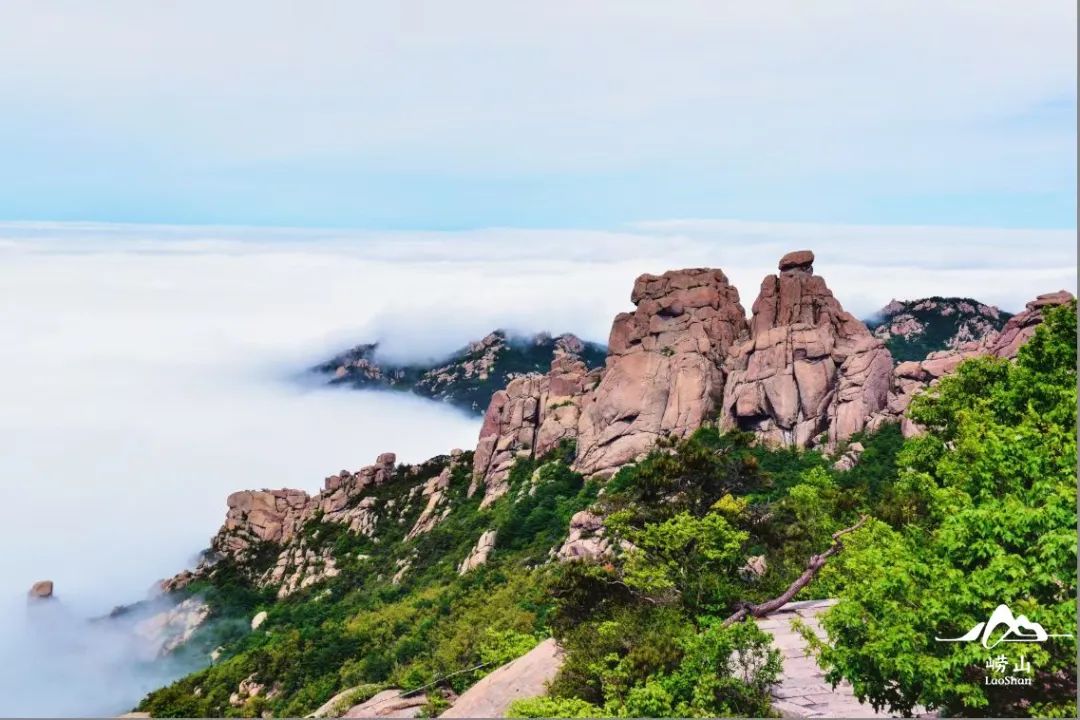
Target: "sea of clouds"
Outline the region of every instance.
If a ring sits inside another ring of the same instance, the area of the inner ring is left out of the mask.
[[[814,248],[817,268],[846,308],[865,318],[893,298],[964,294],[1015,312],[1039,292],[1076,288],[1076,250],[1072,231],[805,225],[681,219],[611,230],[486,230],[432,233],[390,233],[244,228],[191,228],[81,224],[0,224],[0,466],[6,520],[0,524],[0,668],[0,715],[121,713],[179,669],[144,671],[129,633],[84,621],[141,598],[155,581],[190,565],[223,519],[227,494],[237,489],[295,487],[315,492],[327,474],[368,464],[383,450],[408,463],[474,443],[480,419],[406,394],[328,389],[303,371],[354,343],[378,340],[392,360],[437,358],[499,326],[524,332],[570,332],[604,343],[614,314],[630,308],[629,291],[637,274],[691,266],[722,267],[737,286],[748,311],[762,279],[788,249]],[[60,604],[45,619],[25,602],[32,581],[54,579]]]

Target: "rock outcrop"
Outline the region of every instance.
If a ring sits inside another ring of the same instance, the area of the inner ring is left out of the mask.
[[[637,310],[617,315],[611,331],[606,369],[597,387],[583,401],[578,431],[578,451],[575,467],[585,475],[606,475],[646,454],[661,436],[684,436],[701,425],[716,410],[724,390],[723,361],[730,347],[746,329],[745,313],[739,302],[739,294],[718,269],[690,269],[667,272],[660,276],[644,274],[636,280],[631,298]]]
[[[961,344],[950,350],[932,352],[924,360],[901,362],[894,368],[887,405],[870,420],[871,430],[885,422],[900,420],[905,437],[918,433],[919,429],[905,414],[913,398],[941,378],[953,372],[961,362],[973,357],[990,356],[1013,360],[1020,349],[1034,334],[1043,317],[1045,308],[1067,304],[1073,300],[1072,293],[1062,290],[1057,292],[1039,295],[1036,299],[1027,303],[1024,311],[1010,317],[999,332],[990,332],[978,340]]]
[[[526,654],[498,668],[461,694],[450,708],[439,716],[443,718],[494,718],[505,717],[511,703],[516,700],[544,695],[547,691],[547,686],[554,678],[564,662],[564,655],[554,639],[547,639],[540,643]]]
[[[557,351],[548,373],[544,375],[533,373],[513,379],[506,388],[495,393],[487,409],[474,456],[473,482],[469,489],[470,496],[483,486],[485,493],[482,506],[486,506],[506,492],[508,472],[518,457],[539,457],[556,448],[561,441],[576,439],[583,397],[599,380],[601,370],[590,370],[578,356],[570,352],[571,348]]]
[[[588,511],[580,511],[571,518],[568,536],[554,556],[560,561],[594,560],[611,554],[611,546],[609,541],[606,537],[602,518],[598,515]]]
[[[433,529],[439,520],[440,513],[443,518],[450,508],[446,506],[446,492],[450,484],[452,473],[452,466],[447,466],[438,475],[428,480],[423,486],[421,496],[425,501],[424,509],[407,535],[405,540],[410,540]]]
[[[459,575],[463,575],[472,570],[486,563],[494,550],[497,534],[496,530],[492,529],[485,532],[481,535],[476,544],[469,554],[458,567],[458,571]]]
[[[293,539],[312,498],[304,491],[283,489],[279,490],[248,490],[232,493],[227,500],[228,509],[224,525],[212,542],[212,548],[219,553],[238,557],[244,555],[251,547],[263,542],[279,544]]]
[[[831,446],[863,429],[871,416],[886,406],[892,371],[892,358],[882,342],[873,336],[864,324],[844,310],[820,277],[813,274],[813,255],[809,250],[786,254],[780,261],[781,274],[766,276],[755,304],[748,339],[734,348],[726,364],[729,372],[724,397],[721,422],[724,427],[753,431],[765,441],[784,446],[809,447],[816,444]]]
[[[348,709],[342,717],[347,718],[413,718],[419,716],[423,708],[427,703],[426,694],[420,693],[403,697],[401,689],[389,689],[380,692],[369,699]]]
[[[189,640],[196,630],[205,622],[209,615],[210,607],[198,597],[191,597],[168,609],[157,613],[146,619],[139,622],[135,627],[135,632],[149,647],[152,655],[163,656],[172,652]]]
[[[45,600],[53,598],[54,588],[54,583],[50,580],[44,580],[33,583],[27,594],[29,600],[34,601]]]
[[[1043,320],[1042,311],[1047,308],[1067,304],[1076,298],[1066,290],[1060,290],[1052,293],[1042,294],[1026,304],[1025,310],[1010,318],[997,336],[977,346],[986,348],[986,354],[1004,358],[1015,358],[1021,346],[1033,336],[1037,327]],[[971,350],[973,346],[961,347],[961,350]]]
[[[308,547],[303,541],[288,545],[278,556],[276,563],[260,579],[259,584],[263,586],[278,586],[277,598],[282,599],[301,589],[330,578],[336,577],[339,573],[335,560],[329,548],[324,548],[318,553]]]

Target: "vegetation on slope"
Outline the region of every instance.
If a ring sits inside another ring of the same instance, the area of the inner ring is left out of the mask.
[[[704,427],[677,444],[669,441],[601,486],[569,470],[567,446],[539,461],[519,461],[511,472],[509,493],[482,510],[479,496],[466,497],[468,459],[454,472],[449,513],[430,533],[404,540],[420,509],[380,520],[378,542],[317,521],[305,530],[308,543],[330,543],[342,574],[278,601],[252,587],[244,568],[222,573],[201,589],[222,618],[247,618],[264,608],[270,616],[260,630],[213,637],[209,626],[200,642],[222,642],[224,652],[214,665],[150,694],[138,707],[157,716],[304,715],[349,687],[357,701],[385,687],[422,690],[432,715],[482,675],[545,637],[555,636],[566,651],[566,662],[547,697],[518,702],[512,710],[520,716],[688,716],[769,714],[768,688],[780,669],[768,637],[751,622],[727,622],[738,610],[777,596],[833,541],[833,533],[862,523],[799,598],[840,597],[841,603],[823,620],[833,646],[819,649],[833,679],[848,678],[859,695],[888,710],[910,713],[917,705],[952,715],[1075,715],[1075,648],[1070,637],[993,649],[1015,663],[1022,652],[1034,668],[1033,687],[985,685],[987,650],[977,643],[937,643],[934,636],[959,636],[1003,602],[1055,633],[1074,632],[1076,584],[1076,331],[1074,306],[1053,311],[1014,364],[992,358],[969,361],[914,406],[912,415],[931,432],[905,441],[895,425],[858,439],[866,448],[854,469],[838,472],[820,453],[760,448],[749,435]],[[618,551],[596,561],[550,562],[573,514],[589,507],[606,517],[606,537]],[[495,551],[488,563],[462,576],[456,570],[482,532],[498,529]],[[414,482],[401,476],[378,489],[401,508]],[[256,697],[229,702],[241,682],[250,678],[268,688]],[[407,565],[399,585],[390,579]]]
[[[951,348],[966,341],[977,340],[992,332],[999,331],[1012,315],[969,298],[935,296],[917,300],[892,302],[876,316],[865,321],[875,336],[882,338],[896,362],[924,359],[929,353]]]
[[[331,384],[344,384],[363,389],[392,389],[412,392],[423,397],[444,401],[474,413],[484,413],[493,393],[503,388],[515,377],[533,372],[547,373],[558,346],[571,346],[589,369],[602,366],[606,357],[606,348],[596,343],[581,341],[571,336],[553,337],[545,333],[529,337],[512,335],[500,329],[484,338],[457,351],[440,362],[396,363],[379,359],[377,343],[360,345],[316,367],[314,371],[332,376]]]

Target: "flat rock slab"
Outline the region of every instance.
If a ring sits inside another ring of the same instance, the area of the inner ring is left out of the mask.
[[[833,688],[807,649],[805,640],[792,626],[792,620],[799,619],[820,637],[825,638],[817,617],[836,603],[834,599],[791,603],[769,616],[756,621],[759,627],[772,635],[775,647],[781,652],[783,668],[780,682],[772,689],[773,708],[784,717],[803,718],[872,718],[889,716],[875,711],[871,705],[861,703],[855,698],[850,684],[843,682]]]
[[[440,715],[441,718],[503,718],[509,706],[515,700],[545,695],[548,683],[555,677],[563,662],[563,654],[554,639],[546,639],[524,655],[497,669],[464,692],[450,708]]]

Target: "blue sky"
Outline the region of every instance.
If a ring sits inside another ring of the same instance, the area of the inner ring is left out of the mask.
[[[635,221],[680,218],[736,218],[772,221],[1073,228],[1076,208],[1076,6],[1063,0],[883,1],[651,2],[365,2],[95,3],[13,0],[0,7],[0,220],[72,220],[380,228],[615,227]]]

